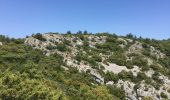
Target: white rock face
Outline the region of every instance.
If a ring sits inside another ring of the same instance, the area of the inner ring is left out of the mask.
[[[110,71],[116,74],[117,74],[124,70],[125,71],[130,71],[125,67],[127,66],[121,66],[111,63],[109,63],[109,66],[104,64],[103,65],[105,68],[105,72]]]
[[[0,44],[1,45],[3,45],[1,41]]]

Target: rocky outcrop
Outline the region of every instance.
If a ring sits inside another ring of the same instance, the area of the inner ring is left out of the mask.
[[[42,35],[46,40],[47,41],[42,41],[37,39],[33,37],[26,38],[25,43],[25,44],[41,50],[45,51],[46,55],[51,55],[49,54],[57,53],[63,56],[67,66],[74,67],[76,67],[81,73],[81,71],[85,72],[88,70],[92,76],[94,76],[96,81],[102,84],[104,84],[104,78],[100,75],[99,71],[95,69],[89,64],[83,61],[79,62],[73,57],[80,51],[77,47],[78,46],[83,46],[84,41],[80,38],[73,35],[74,36],[66,36],[59,34],[44,34]],[[143,81],[140,83],[138,83],[139,87],[137,88],[134,87],[138,84],[132,82],[128,80],[122,80],[120,79],[116,84],[112,81],[107,82],[106,85],[116,85],[116,86],[124,89],[127,99],[128,100],[140,100],[144,97],[151,97],[155,100],[159,100],[162,99],[160,95],[162,92],[166,94],[167,94],[168,98],[170,98],[170,94],[167,89],[170,89],[170,82],[169,78],[161,74],[159,78],[163,83],[160,87],[160,89],[155,89],[155,87],[147,84]],[[155,72],[153,69],[149,69],[148,71],[144,71],[144,73],[142,70],[139,66],[134,65],[133,68],[129,69],[125,66],[120,66],[114,63],[107,63],[101,62],[97,64],[104,66],[102,67],[104,67],[103,71],[105,72],[110,71],[108,72],[113,72],[114,74],[118,74],[123,71],[128,72],[132,72],[133,76],[137,76],[139,72],[143,72],[147,77],[152,78],[152,77]],[[128,58],[128,54],[135,53],[143,56],[145,55],[142,55],[142,50],[144,50],[144,49],[141,42],[136,41],[134,42],[133,40],[129,39],[122,38],[118,38],[117,41],[120,43],[120,47],[124,48],[126,45],[130,45],[128,49],[125,53],[126,59],[127,57],[126,61],[130,61],[133,59],[129,57]],[[90,47],[95,48],[96,48],[95,45],[98,44],[102,44],[106,42],[107,37],[105,36],[85,35],[88,41]],[[56,46],[60,43],[64,43],[65,40],[71,44],[67,46],[71,51],[69,52],[63,52],[56,50],[49,50],[46,48],[50,45],[51,46]],[[154,47],[150,46],[151,55],[156,56],[157,59],[166,57],[164,56],[166,55],[160,52],[160,51],[155,49]],[[103,61],[109,58],[109,55],[99,54],[99,56],[101,56]],[[148,65],[154,64],[153,60],[147,57],[144,58],[148,60]],[[85,54],[87,52],[83,51],[84,55]],[[63,66],[63,68],[64,68],[68,70],[67,68]],[[111,55],[114,52],[110,52]],[[0,45],[2,45],[1,41]]]
[[[0,44],[1,45],[3,45],[1,41]]]

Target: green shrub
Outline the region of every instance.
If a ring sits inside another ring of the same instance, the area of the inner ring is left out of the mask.
[[[126,98],[125,91],[122,89],[115,86],[113,86],[109,85],[108,88],[111,94],[114,95],[121,100],[126,100]]]
[[[134,67],[131,61],[127,61],[126,64],[125,64],[128,69],[133,69]]]
[[[65,44],[61,43],[59,44],[58,44],[56,48],[60,51],[63,52],[67,51],[68,50],[69,50]]]
[[[95,69],[99,69],[98,63],[96,62],[94,58],[88,58],[88,60],[87,60],[92,67],[93,68]]]
[[[142,54],[147,56],[150,57],[151,56],[150,51],[151,53],[150,49],[146,49],[142,51]]]
[[[126,65],[126,59],[124,55],[118,52],[115,52],[114,54],[109,57],[108,61],[112,63],[114,63],[118,65],[122,66]]]
[[[152,79],[158,83],[162,84],[164,82],[160,79],[159,78],[160,74],[157,72],[156,72],[152,75]]]
[[[139,72],[137,76],[138,81],[141,81],[147,79],[147,75],[146,77],[145,73],[141,72]]]
[[[160,70],[160,66],[156,64],[152,64],[151,66],[150,64],[150,68],[151,68],[156,71]]]
[[[113,73],[114,72],[108,72],[108,70],[104,76],[104,82],[106,83],[110,81],[118,82],[119,78],[118,75]]]
[[[132,72],[121,71],[119,74],[118,72],[118,76],[120,79],[129,80],[133,79],[134,77]]]
[[[157,90],[161,89],[160,88],[160,84],[153,82],[150,84]]]
[[[165,92],[160,92],[162,93],[160,94],[162,98],[168,98],[167,94],[163,93]]]
[[[102,58],[101,57],[97,55],[93,55],[92,57],[95,61],[100,62],[102,62]]]
[[[57,49],[57,46],[48,45],[48,46],[45,47],[49,50],[52,50]]]
[[[106,43],[107,42],[117,43],[116,42],[117,39],[113,37],[107,37],[106,39]]]
[[[64,39],[63,42],[63,44],[70,46],[71,46],[71,44],[69,40]]]
[[[137,57],[133,57],[132,61],[133,65],[136,65],[140,67],[143,66],[147,66],[148,65],[148,61],[145,59],[139,56]]]
[[[43,34],[38,33],[34,35],[32,35],[32,36],[37,39],[41,41],[46,41],[46,39],[41,35]]]
[[[0,35],[0,42],[10,42],[12,40],[10,38],[3,35]]]
[[[79,63],[82,59],[82,55],[83,54],[79,53],[75,56],[75,58]]]
[[[168,89],[167,92],[170,93],[170,89]]]

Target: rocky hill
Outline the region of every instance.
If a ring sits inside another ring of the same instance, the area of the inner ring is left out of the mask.
[[[55,99],[61,100],[63,99],[74,100],[137,100],[155,100],[170,99],[170,58],[169,54],[170,49],[169,47],[170,43],[169,40],[164,40],[160,41],[156,40],[137,38],[131,34],[124,36],[118,36],[114,34],[101,33],[99,34],[60,34],[52,33],[42,34],[38,33],[24,39],[12,39],[8,41],[1,41],[0,46],[0,55],[1,57],[0,62],[3,64],[0,64],[2,73],[1,77],[0,88],[6,92],[0,93],[1,98],[23,98],[22,93],[28,92],[31,92],[24,97],[30,98]],[[25,86],[27,86],[26,90],[20,89]],[[37,87],[33,90],[28,90],[32,87]],[[14,81],[21,80],[21,82],[16,82]],[[24,84],[33,84],[28,86]],[[11,88],[9,84],[12,84]],[[19,93],[13,93],[17,91]],[[14,86],[12,85],[18,83]]]

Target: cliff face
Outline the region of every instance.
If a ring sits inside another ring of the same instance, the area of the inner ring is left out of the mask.
[[[166,60],[169,58],[163,53],[155,47],[140,41],[137,39],[130,39],[126,37],[120,37],[109,35],[91,35],[73,34],[75,35],[67,34],[43,34],[38,36],[35,35],[27,38],[26,37],[25,44],[33,47],[34,48],[42,50],[44,54],[48,56],[56,53],[64,58],[63,61],[67,64],[65,65],[71,67],[75,67],[81,72],[89,72],[95,79],[99,84],[110,85],[115,85],[115,86],[123,89],[128,100],[138,100],[148,98],[155,100],[159,100],[165,98],[170,98],[170,87],[169,72],[168,65],[164,64],[164,60]],[[67,69],[67,67],[63,66],[63,68]]]

